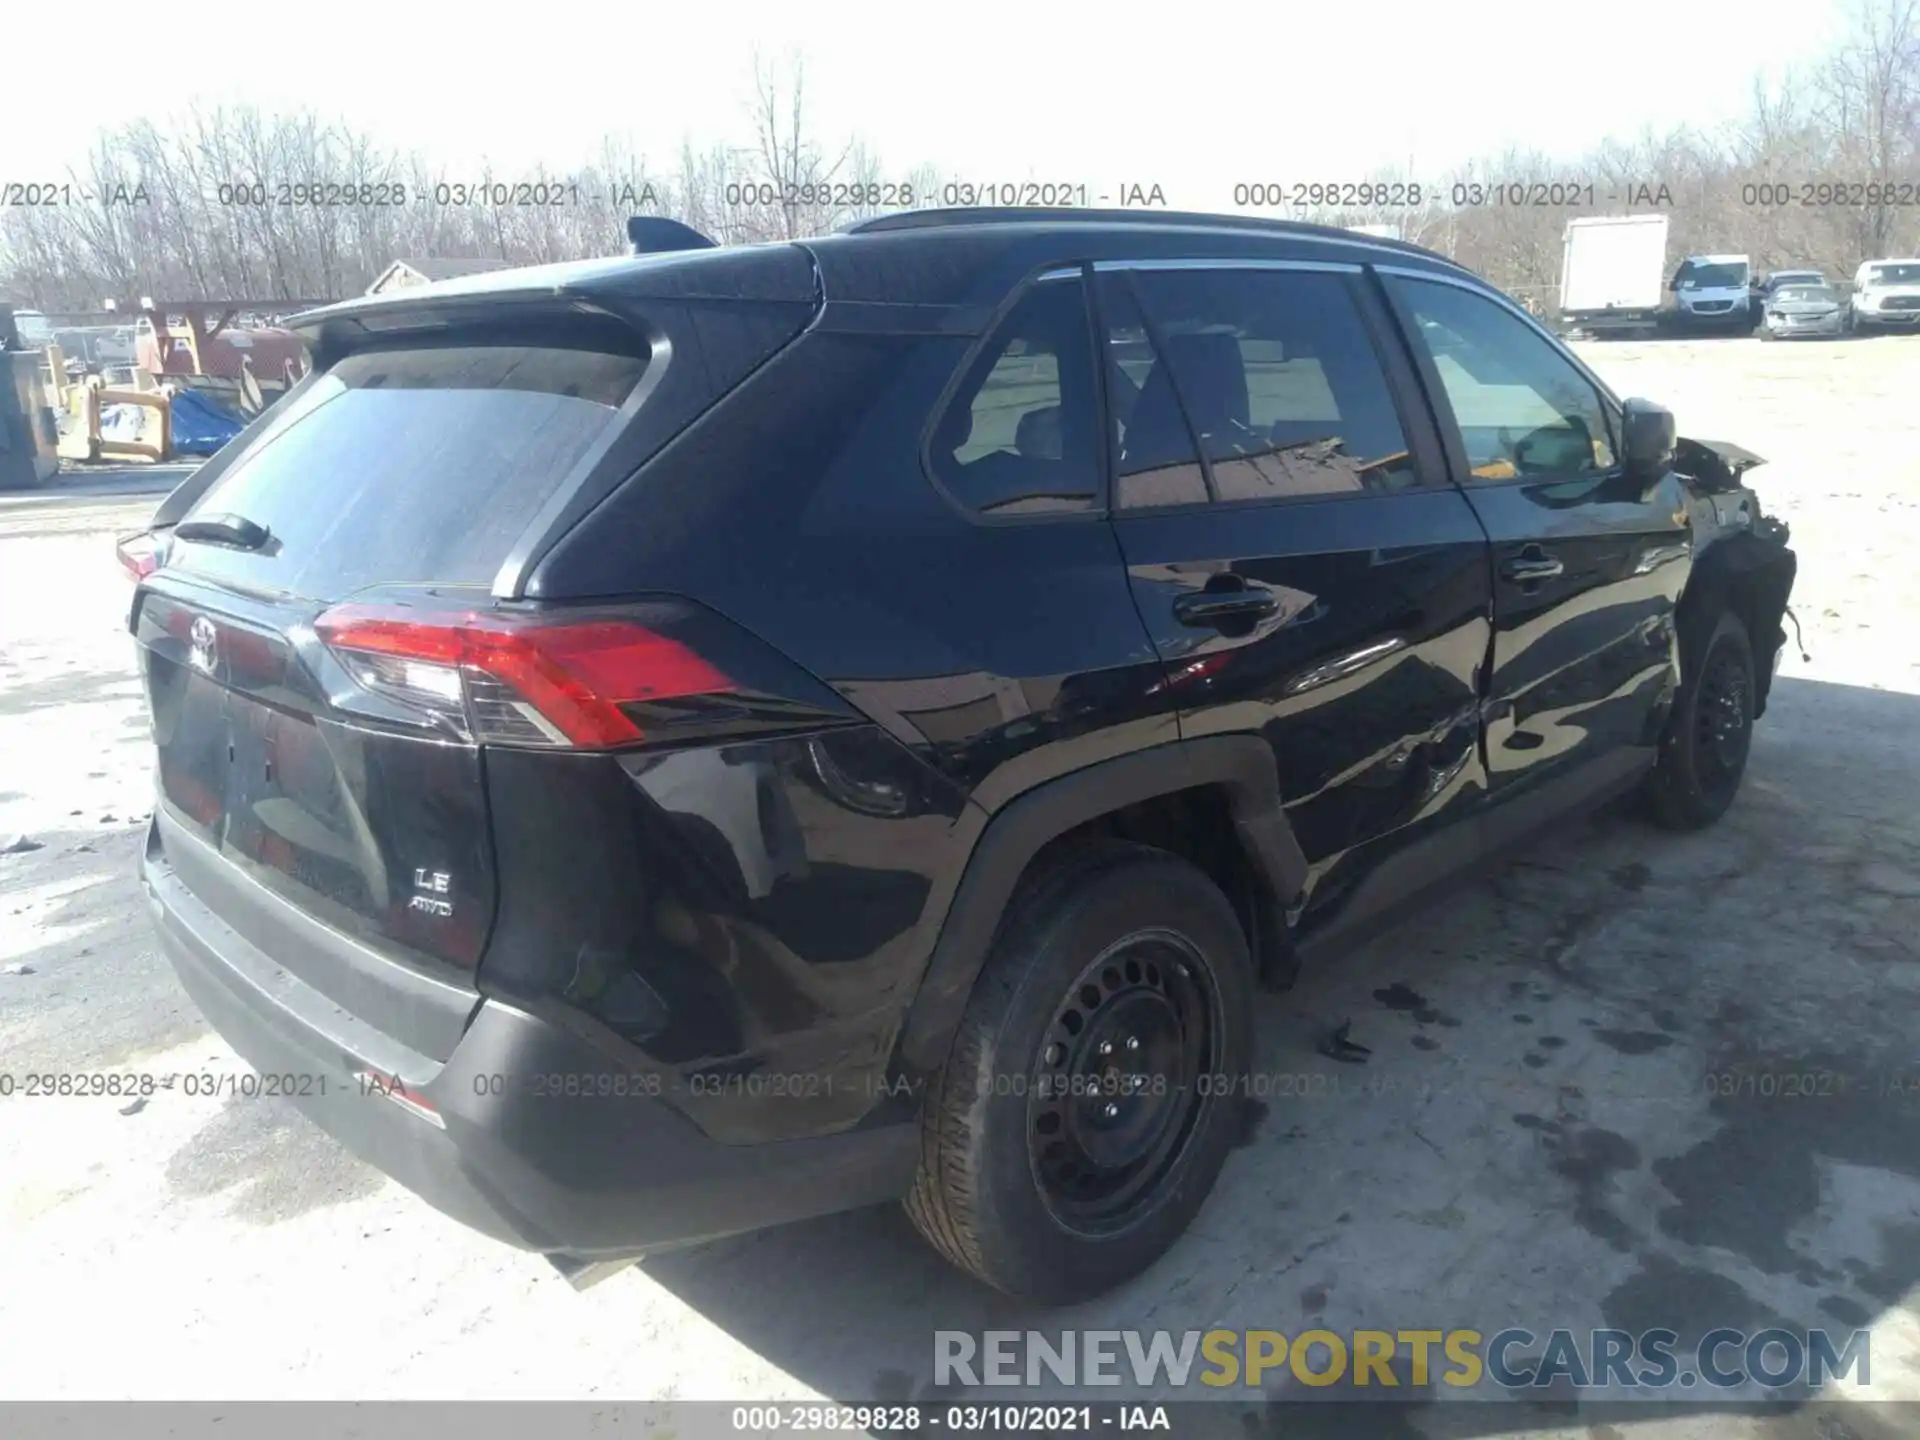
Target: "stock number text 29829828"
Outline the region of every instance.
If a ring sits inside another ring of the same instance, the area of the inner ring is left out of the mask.
[[[1231,193],[1234,205],[1261,208],[1418,208],[1437,198],[1435,188],[1415,182],[1387,181],[1318,181],[1302,182],[1257,181],[1236,183]]]
[[[1604,185],[1589,180],[1573,179],[1557,181],[1455,181],[1445,185],[1393,180],[1272,182],[1242,182],[1235,185],[1230,195],[1234,205],[1258,209],[1411,210],[1437,206],[1451,209],[1520,208],[1590,209],[1600,205],[1671,206],[1672,194],[1665,184],[1647,183]]]

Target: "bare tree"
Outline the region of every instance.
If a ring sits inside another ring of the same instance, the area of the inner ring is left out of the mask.
[[[1920,156],[1920,0],[1856,0],[1847,37],[1828,59],[1818,83],[1824,115],[1844,178],[1877,187],[1857,210],[1854,238],[1862,252],[1885,254],[1910,207],[1889,202],[1887,187],[1913,181]]]
[[[618,252],[627,214],[669,214],[728,244],[815,235],[897,205],[942,204],[941,176],[928,166],[890,178],[879,154],[856,136],[828,141],[817,134],[803,63],[792,54],[776,65],[755,60],[740,140],[686,138],[668,168],[657,168],[625,138],[609,136],[571,168],[509,178],[485,164],[394,150],[335,117],[234,106],[145,119],[99,135],[71,180],[72,204],[0,210],[0,292],[47,310],[93,310],[106,295],[302,298],[358,293],[396,257],[491,257],[523,264]],[[1763,268],[1809,263],[1843,275],[1867,257],[1920,250],[1920,207],[1909,202],[1920,183],[1920,0],[1853,0],[1846,30],[1829,54],[1797,70],[1756,77],[1747,114],[1721,132],[1683,128],[1609,139],[1573,160],[1515,148],[1474,161],[1414,197],[1411,166],[1383,166],[1346,208],[1323,207],[1314,217],[1343,225],[1393,225],[1403,237],[1439,249],[1543,307],[1556,287],[1568,218],[1657,208],[1670,214],[1675,253],[1746,252]]]
[[[791,239],[827,231],[876,209],[884,197],[882,168],[876,155],[855,138],[831,148],[823,146],[808,123],[804,64],[791,54],[777,68],[756,58],[753,115],[755,131],[756,208],[769,212],[760,226],[767,238]]]

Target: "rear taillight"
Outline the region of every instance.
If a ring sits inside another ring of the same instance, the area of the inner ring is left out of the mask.
[[[151,532],[144,532],[123,538],[116,543],[116,554],[122,567],[136,583],[148,577],[159,567],[161,555],[159,544]]]
[[[600,749],[636,743],[646,737],[624,706],[729,692],[736,688],[724,672],[679,642],[623,618],[558,619],[475,612],[428,617],[415,610],[347,604],[332,608],[315,620],[315,631],[362,688],[456,722],[477,741],[531,746]]]

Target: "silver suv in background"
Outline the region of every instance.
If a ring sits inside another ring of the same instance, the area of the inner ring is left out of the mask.
[[[1785,287],[1811,285],[1826,286],[1831,283],[1822,271],[1815,269],[1788,269],[1773,272],[1755,288],[1763,301]]]
[[[1920,258],[1870,260],[1861,265],[1854,275],[1854,290],[1848,315],[1849,328],[1860,335],[1893,328],[1920,329]]]

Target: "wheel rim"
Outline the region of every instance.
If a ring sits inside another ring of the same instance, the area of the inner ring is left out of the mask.
[[[1222,1029],[1218,996],[1205,960],[1189,940],[1170,931],[1139,932],[1118,942],[1087,966],[1057,1007],[1040,1048],[1028,1101],[1029,1155],[1042,1198],[1057,1222],[1080,1234],[1109,1234],[1127,1227],[1157,1203],[1163,1182],[1176,1168],[1211,1099],[1201,1079],[1217,1070]]]
[[[1743,769],[1751,737],[1750,678],[1746,662],[1732,646],[1717,646],[1703,675],[1694,715],[1694,740],[1696,772],[1704,790],[1716,794],[1737,781]]]

